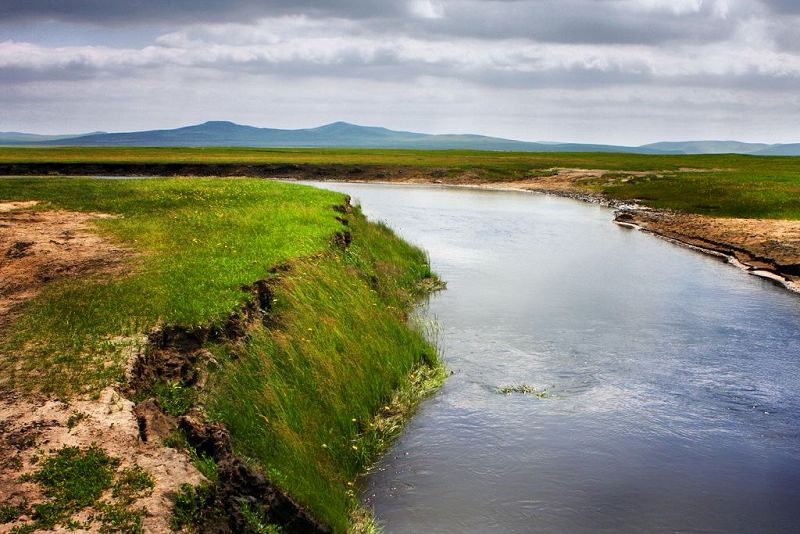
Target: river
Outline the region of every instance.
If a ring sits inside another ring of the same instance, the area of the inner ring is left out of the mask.
[[[429,187],[323,183],[317,185],[351,194],[370,218],[385,221],[404,238],[428,250],[434,270],[447,281],[448,289],[432,297],[424,313],[438,322],[443,356],[453,374],[438,394],[424,403],[395,445],[364,483],[364,497],[387,533],[550,532],[797,532],[800,528],[800,297],[711,257],[612,223],[612,212],[607,208],[545,195]],[[499,394],[497,388],[523,382],[545,395]]]

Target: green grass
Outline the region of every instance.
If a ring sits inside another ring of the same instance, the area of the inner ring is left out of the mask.
[[[343,195],[298,185],[247,179],[206,179],[108,180],[57,178],[0,178],[0,199],[43,201],[38,209],[65,209],[109,213],[117,217],[96,221],[96,230],[115,243],[135,251],[123,276],[78,278],[54,283],[24,308],[1,343],[3,385],[69,396],[120,381],[125,352],[119,336],[135,338],[155,325],[207,326],[222,323],[252,295],[241,289],[259,279],[269,278],[274,297],[267,322],[255,321],[243,339],[217,341],[207,347],[218,362],[202,391],[167,382],[154,384],[151,392],[169,413],[177,416],[196,404],[229,429],[235,452],[264,469],[268,477],[337,532],[347,531],[356,515],[368,524],[354,494],[354,480],[386,447],[423,396],[440,385],[444,377],[435,351],[420,328],[409,328],[409,314],[419,298],[438,285],[423,251],[400,240],[385,225],[368,223],[359,210],[345,215],[332,209],[345,203]],[[176,501],[176,527],[203,521],[210,489],[183,488]],[[135,511],[112,504],[99,508],[102,518],[137,528]],[[193,462],[214,484],[217,478],[215,460],[194,454]],[[334,242],[333,235],[346,230],[353,238],[348,248]],[[136,488],[136,473],[126,473],[121,480]],[[253,515],[254,526],[275,531]],[[270,267],[281,264],[289,268],[270,274]]]
[[[374,415],[382,410],[397,389],[412,388],[414,402],[407,405],[406,417],[424,392],[442,381],[439,373],[434,372],[427,387],[410,388],[412,371],[418,368],[438,368],[436,352],[420,333],[407,327],[407,311],[418,294],[417,282],[431,275],[425,254],[396,238],[386,227],[367,223],[359,213],[349,217],[353,241],[349,249],[295,262],[276,285],[274,308],[277,324],[269,328],[259,325],[253,328],[246,343],[231,353],[229,348],[218,346],[215,356],[224,363],[214,376],[205,400],[210,415],[223,422],[230,432],[236,452],[267,467],[267,475],[339,533],[348,530],[348,518],[358,506],[353,494],[353,481],[383,449],[376,435],[369,432]]]
[[[0,505],[0,525],[9,523],[16,520],[25,513],[26,508],[24,506],[20,505],[2,504],[4,505]]]
[[[738,155],[652,155],[601,153],[535,153],[444,150],[438,151],[355,149],[167,148],[0,148],[0,163],[152,163],[263,164],[274,163],[308,164],[341,167],[343,180],[350,176],[349,170],[357,166],[364,172],[354,175],[359,179],[382,179],[381,169],[387,167],[415,167],[439,170],[438,178],[445,182],[457,179],[466,170],[486,182],[511,180],[550,174],[553,167],[603,169],[623,177],[626,171],[652,172],[651,177],[638,177],[626,182],[612,178],[585,184],[586,188],[620,200],[641,200],[654,207],[728,217],[751,217],[800,219],[800,157],[769,157]]]
[[[0,342],[0,384],[66,395],[78,392],[93,392],[121,378],[125,355],[130,351],[126,336],[137,336],[157,324],[198,325],[219,324],[248,297],[240,288],[264,277],[269,267],[294,257],[306,256],[326,248],[333,233],[341,228],[331,207],[343,203],[343,195],[300,186],[259,180],[231,179],[100,180],[60,178],[4,178],[0,180],[0,200],[42,200],[42,209],[57,208],[113,214],[115,218],[96,221],[97,231],[134,252],[125,276],[113,278],[81,277],[51,283],[41,295],[26,306],[23,313]]]
[[[548,396],[548,393],[546,389],[540,391],[535,388],[534,387],[524,383],[514,384],[501,386],[496,389],[497,392],[504,395],[516,394],[527,395],[532,395],[540,398],[544,398]]]
[[[594,187],[608,197],[621,200],[637,200],[652,207],[714,216],[729,217],[782,219],[800,219],[800,158],[784,158],[787,165],[762,165],[723,171],[670,173],[659,176],[635,177],[624,183],[616,180],[607,185]]]
[[[163,411],[168,415],[179,416],[183,415],[196,403],[196,392],[191,388],[177,382],[159,382],[152,386],[149,393],[156,398]]]
[[[154,482],[152,476],[139,466],[137,465],[129,468],[124,468],[119,475],[112,488],[112,497],[129,503],[139,498],[150,494],[154,488]]]
[[[116,472],[120,460],[108,456],[104,450],[95,446],[86,448],[64,447],[45,457],[36,471],[26,478],[39,484],[43,488],[46,501],[31,505],[33,522],[15,526],[12,532],[21,533],[55,528],[60,525],[72,530],[79,528],[88,528],[97,519],[100,533],[122,532],[132,534],[142,533],[142,518],[146,510],[130,508],[135,500],[150,494],[154,486],[153,478],[138,465]],[[75,520],[72,516],[88,508],[94,512],[83,524]],[[15,510],[16,516],[8,515],[8,523],[18,518],[25,510]],[[111,488],[111,501],[102,501],[102,495]]]

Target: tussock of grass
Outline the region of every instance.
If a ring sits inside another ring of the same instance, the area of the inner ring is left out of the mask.
[[[144,470],[141,466],[136,465],[132,467],[123,469],[114,484],[112,490],[112,497],[127,502],[132,502],[137,499],[150,494],[154,488],[154,482],[152,476]]]
[[[158,401],[160,406],[166,414],[176,416],[184,415],[194,404],[196,400],[196,393],[192,388],[178,382],[160,382],[153,385],[150,392]]]
[[[0,505],[0,525],[5,524],[12,522],[16,520],[25,513],[27,507],[20,505],[2,504],[4,505]]]
[[[87,417],[86,413],[80,412],[73,412],[68,418],[66,422],[67,428],[71,430]]]
[[[39,528],[51,528],[63,520],[68,519],[76,512],[95,504],[106,489],[110,487],[119,461],[110,457],[100,448],[94,446],[89,448],[65,447],[45,459],[38,470],[31,475],[31,480],[40,484],[45,489],[45,495],[51,500],[34,506],[34,517]]]
[[[501,386],[496,389],[498,393],[506,395],[514,394],[531,395],[540,398],[544,398],[548,396],[548,392],[546,389],[542,390],[538,390],[532,386],[522,383],[518,384],[514,384]]]
[[[212,517],[218,510],[210,509],[208,505],[211,500],[212,493],[210,488],[206,485],[202,484],[197,486],[186,484],[182,484],[175,496],[173,507],[173,515],[170,522],[170,527],[176,531],[197,529]]]
[[[86,448],[64,447],[45,457],[37,470],[26,478],[41,485],[48,500],[31,506],[33,522],[16,526],[12,531],[18,534],[63,526],[71,530],[78,528],[90,528],[97,520],[99,533],[123,532],[133,534],[142,532],[142,518],[146,511],[142,509],[135,509],[131,506],[137,499],[149,495],[155,486],[151,475],[137,465],[117,472],[119,460],[108,456],[104,450],[96,446]],[[85,522],[77,522],[72,516],[90,508],[92,513]],[[18,507],[13,516],[8,512],[7,522],[14,521],[27,510]],[[111,499],[107,501],[100,500],[105,492],[111,489]]]

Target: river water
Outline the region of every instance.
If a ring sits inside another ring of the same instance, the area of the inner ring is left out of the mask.
[[[439,323],[444,359],[453,374],[438,394],[424,403],[400,439],[365,482],[364,497],[388,533],[479,532],[800,532],[800,297],[705,255],[612,223],[610,209],[569,200],[533,194],[424,187],[325,183],[317,185],[351,194],[370,218],[385,221],[403,237],[429,250],[433,268],[448,282],[448,289],[432,297],[426,312]],[[545,396],[498,393],[496,388],[521,382],[547,392]]]

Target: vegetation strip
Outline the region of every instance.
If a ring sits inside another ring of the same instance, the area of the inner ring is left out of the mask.
[[[737,259],[753,273],[767,272],[794,288],[800,279],[800,157],[757,157],[742,155],[652,155],[608,153],[528,153],[452,150],[432,151],[408,150],[206,148],[0,148],[0,174],[177,175],[246,175],[278,178],[403,183],[428,183],[543,192],[625,208],[620,220],[676,241]],[[779,225],[767,222],[749,223],[753,220],[782,221]],[[707,217],[699,222],[690,216]]]
[[[106,386],[116,384],[138,401],[135,411],[141,438],[148,447],[183,447],[208,482],[176,489],[174,528],[211,527],[260,532],[280,525],[288,531],[348,531],[356,519],[362,529],[370,529],[369,515],[359,511],[353,481],[374,461],[422,396],[441,383],[442,375],[436,353],[419,328],[409,328],[409,314],[417,299],[437,285],[423,252],[399,240],[386,226],[368,223],[359,211],[349,212],[341,195],[300,186],[255,180],[102,180],[54,178],[0,179],[0,199],[39,201],[24,209],[88,211],[113,215],[91,223],[109,241],[132,252],[124,276],[55,279],[16,311],[20,314],[2,334],[0,344],[3,390],[13,395],[57,395],[63,399],[96,395]],[[66,428],[82,428],[85,418],[77,411],[64,415]],[[122,521],[121,511],[108,509],[101,512]],[[126,377],[123,372],[132,356],[134,363]]]

